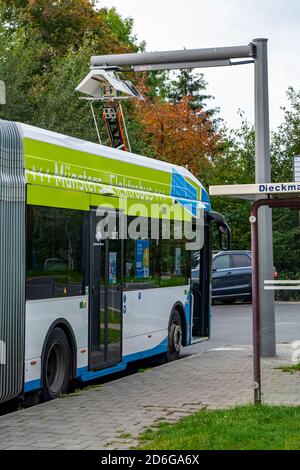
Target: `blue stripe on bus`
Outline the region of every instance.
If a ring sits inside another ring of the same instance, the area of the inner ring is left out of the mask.
[[[28,382],[24,384],[24,393],[25,393],[40,389],[41,387],[41,381],[40,379],[36,379]]]
[[[97,371],[92,372],[94,371],[89,372],[87,367],[82,368],[77,370],[77,377],[78,377],[84,382],[95,379],[121,371],[125,369],[126,369],[127,363],[122,362],[114,366],[104,369]]]
[[[166,337],[159,345],[151,349],[135,353],[128,355],[123,358],[125,362],[131,362],[139,360],[153,356],[167,352],[168,346],[168,338]]]
[[[148,350],[143,351],[127,355],[123,357],[123,361],[115,366],[99,370],[100,371],[89,371],[87,367],[78,368],[76,373],[76,377],[81,379],[83,382],[91,380],[116,373],[126,369],[128,363],[140,360],[161,354],[167,351],[168,345],[168,338],[165,338],[160,344],[155,347]],[[24,384],[24,394],[41,388],[41,380],[37,379],[28,382]]]
[[[100,371],[89,371],[87,367],[78,368],[76,376],[85,382],[91,380],[101,377],[109,375],[126,369],[128,363],[140,360],[161,354],[167,351],[168,345],[168,338],[166,337],[159,345],[155,347],[148,350],[139,352],[124,356],[122,362],[112,367],[99,370]]]

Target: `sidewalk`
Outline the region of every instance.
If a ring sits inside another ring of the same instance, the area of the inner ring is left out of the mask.
[[[181,360],[110,382],[88,390],[82,390],[79,394],[69,396],[0,417],[0,449],[126,449],[135,445],[137,436],[146,428],[154,425],[161,420],[174,421],[203,408],[220,408],[251,402],[253,398],[252,381],[252,355],[251,348],[246,346],[230,348],[222,348],[186,357]],[[278,357],[262,361],[263,398],[265,402],[279,404],[300,405],[300,372],[292,374],[276,369],[279,365],[291,363],[291,345],[278,345]]]

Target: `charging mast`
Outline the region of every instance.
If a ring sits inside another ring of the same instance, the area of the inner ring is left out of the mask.
[[[258,268],[260,281],[259,287],[260,335],[260,349],[262,357],[272,357],[276,355],[275,309],[274,302],[274,293],[264,289],[264,281],[273,279],[274,268],[273,257],[272,216],[272,209],[267,205],[262,207],[258,213],[259,264]],[[254,66],[255,70],[255,179],[256,184],[271,182],[270,145],[269,114],[268,69],[267,39],[256,39],[254,43],[256,47],[256,57]]]
[[[268,80],[268,62],[267,39],[261,38],[252,40],[249,45],[226,47],[142,53],[134,53],[94,56],[91,59],[91,68],[101,70],[113,70],[117,73],[124,71],[144,72],[190,68],[197,68],[244,65],[254,63],[255,85],[254,89],[255,115],[255,163],[256,169],[255,180],[256,184],[262,182],[267,183],[271,181],[270,160],[269,115]],[[264,290],[263,282],[260,284],[260,324],[261,356],[270,357],[276,355],[275,324],[274,295],[272,291]],[[259,277],[261,281],[271,279],[273,275],[273,258],[272,225],[271,210],[267,207],[263,207],[259,215],[260,221],[258,225],[260,253],[259,260]]]

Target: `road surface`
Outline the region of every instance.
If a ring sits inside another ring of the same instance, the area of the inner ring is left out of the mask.
[[[185,349],[185,353],[197,353],[221,347],[240,345],[247,345],[252,344],[252,304],[235,304],[233,305],[217,305],[213,306],[212,322],[211,327],[211,340],[193,345]],[[275,302],[276,316],[276,342],[279,343],[291,342],[296,340],[300,340],[300,303]]]

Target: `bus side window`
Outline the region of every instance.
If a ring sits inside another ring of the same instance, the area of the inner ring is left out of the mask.
[[[183,229],[181,221],[174,224],[173,220],[159,220],[159,239],[151,238],[151,222],[148,218],[149,238],[144,240],[142,239],[135,240],[128,238],[125,242],[125,258],[124,262],[125,284],[125,289],[136,290],[158,287],[167,287],[188,285],[191,274],[191,252],[186,249],[186,241],[183,235]],[[178,232],[178,227],[181,223],[181,231]]]
[[[148,220],[149,236],[146,238],[135,239],[129,238],[125,240],[124,261],[124,287],[128,290],[138,290],[157,287],[159,286],[159,275],[157,271],[158,248],[157,241],[150,238],[150,230],[151,224],[149,218]],[[129,216],[128,218],[128,224],[132,220]]]
[[[181,234],[181,239],[178,230],[178,221],[174,222],[172,219],[170,222],[170,239],[160,239],[160,270],[161,274],[160,279],[160,283],[161,287],[188,285],[191,272],[191,252],[186,249],[186,240],[183,235],[183,228]],[[183,223],[180,221],[179,225]]]
[[[26,296],[27,300],[42,299],[57,297],[75,296],[83,294],[82,289],[82,256],[84,219],[85,211],[64,209],[40,206],[27,206],[27,241]]]

